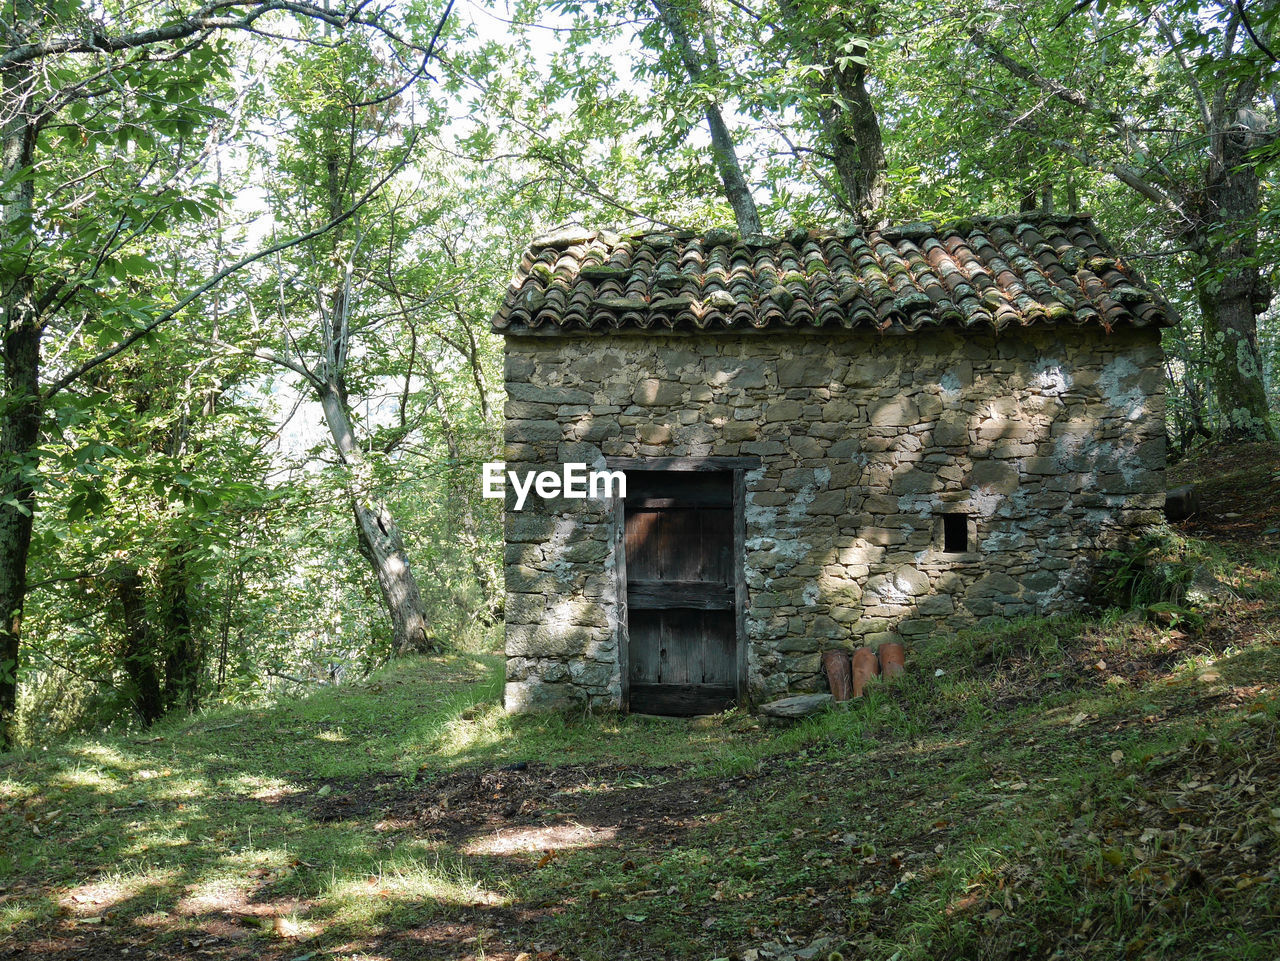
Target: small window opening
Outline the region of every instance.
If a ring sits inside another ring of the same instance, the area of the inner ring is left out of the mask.
[[[948,553],[965,553],[969,551],[968,527],[968,515],[960,513],[943,514],[943,552]]]

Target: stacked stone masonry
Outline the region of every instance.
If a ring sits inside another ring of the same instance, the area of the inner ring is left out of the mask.
[[[506,469],[545,470],[576,461],[604,470],[606,457],[757,456],[762,464],[745,476],[748,689],[753,700],[821,688],[820,651],[901,638],[912,644],[986,617],[1060,613],[1081,605],[1099,552],[1160,518],[1165,457],[1163,356],[1158,328],[1029,327],[1008,331],[943,329],[887,335],[871,331],[722,333],[711,336],[650,333],[506,338]],[[617,707],[621,697],[619,600],[615,572],[620,505],[612,500],[531,499],[516,513],[510,491],[506,516],[507,708],[515,711]],[[942,515],[964,513],[968,551],[943,552]]]

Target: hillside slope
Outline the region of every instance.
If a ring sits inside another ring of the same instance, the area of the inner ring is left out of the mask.
[[[505,958],[890,959],[1071,957],[1272,959],[1280,955],[1280,696],[1280,544],[1250,494],[1276,482],[1280,457],[1261,449],[1246,459],[1210,458],[1199,467],[1211,483],[1205,512],[1151,550],[1144,569],[1187,574],[1215,595],[1200,603],[1145,598],[1132,613],[987,627],[910,664],[909,676],[840,711],[783,729],[735,713],[686,723],[642,718],[509,718],[499,709],[500,658],[463,656],[402,661],[360,685],[319,690],[310,697],[164,723],[141,737],[86,739],[0,759],[0,953],[33,958]]]

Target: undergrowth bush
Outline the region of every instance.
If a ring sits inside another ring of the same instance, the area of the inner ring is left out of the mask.
[[[1103,555],[1102,564],[1094,583],[1095,602],[1104,607],[1138,612],[1147,618],[1171,625],[1195,627],[1202,621],[1188,602],[1188,592],[1196,581],[1199,562],[1190,555],[1188,540],[1164,525],[1147,528],[1136,542],[1127,548],[1108,551]]]

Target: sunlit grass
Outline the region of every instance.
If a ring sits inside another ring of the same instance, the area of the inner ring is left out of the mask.
[[[9,934],[20,930],[26,925],[48,916],[51,912],[49,907],[42,909],[34,901],[26,901],[14,900],[0,906],[0,933]]]
[[[160,868],[148,863],[140,863],[128,869],[109,871],[99,877],[67,889],[58,900],[61,907],[73,915],[86,917],[101,915],[141,895],[149,889],[157,889],[169,886],[176,876],[176,870]]]
[[[462,858],[442,858],[437,856],[376,863],[369,872],[356,876],[333,876],[320,893],[320,898],[328,904],[333,920],[349,923],[383,911],[387,902],[409,902],[456,906],[493,905],[505,903],[504,895],[481,884],[472,874]]]

